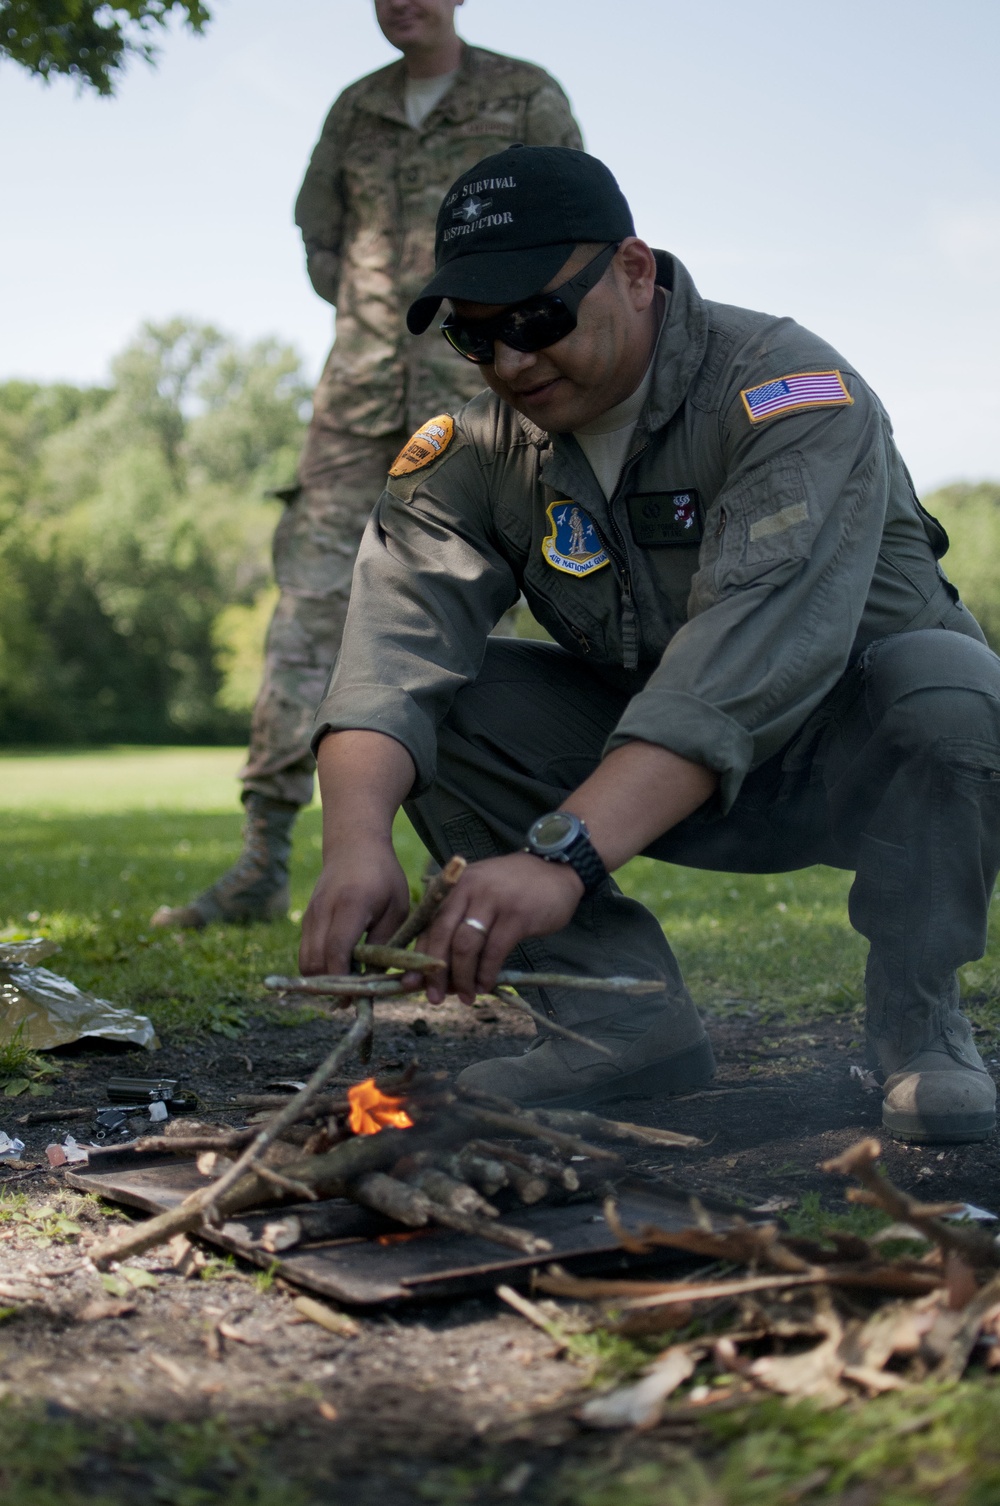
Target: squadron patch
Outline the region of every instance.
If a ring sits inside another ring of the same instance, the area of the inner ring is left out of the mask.
[[[558,500],[548,505],[546,510],[552,531],[542,540],[541,551],[548,564],[554,568],[578,577],[593,573],[609,563],[609,558],[592,521],[583,509],[570,500]]]
[[[393,478],[403,477],[423,468],[444,453],[454,437],[454,420],[449,414],[442,414],[431,419],[412,435],[397,456],[388,474]]]
[[[853,401],[838,370],[791,374],[741,391],[740,395],[751,423],[756,425],[781,414],[816,407],[852,405]]]
[[[679,545],[699,545],[703,537],[703,512],[698,492],[693,487],[674,491],[651,493],[638,493],[628,498],[627,505],[633,536],[637,545],[643,548],[655,548]]]

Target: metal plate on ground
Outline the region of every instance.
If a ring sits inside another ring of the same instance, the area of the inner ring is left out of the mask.
[[[311,1210],[329,1209],[333,1233],[275,1256],[259,1244],[265,1225],[297,1211],[292,1205],[241,1214],[217,1230],[201,1229],[198,1237],[316,1292],[347,1304],[366,1305],[417,1297],[455,1295],[515,1278],[518,1272],[556,1261],[590,1270],[627,1267],[636,1263],[620,1249],[606,1223],[597,1201],[519,1208],[505,1220],[551,1241],[552,1251],[542,1256],[523,1256],[485,1240],[435,1226],[404,1233],[400,1226],[343,1198],[305,1205]],[[100,1154],[88,1166],[65,1172],[65,1180],[76,1189],[151,1213],[168,1211],[205,1184],[193,1160],[165,1162],[159,1154],[140,1155],[125,1149]],[[616,1190],[619,1217],[630,1227],[652,1222],[666,1229],[690,1228],[693,1216],[682,1190],[628,1181]]]

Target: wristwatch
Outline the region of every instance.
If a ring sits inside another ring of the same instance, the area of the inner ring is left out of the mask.
[[[566,811],[555,811],[539,817],[529,829],[524,850],[546,861],[567,864],[573,868],[583,883],[586,897],[592,894],[608,879],[606,867],[590,840],[588,829],[581,819]]]

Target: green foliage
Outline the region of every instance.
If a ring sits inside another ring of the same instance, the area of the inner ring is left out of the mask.
[[[941,522],[949,534],[951,546],[942,563],[948,576],[958,588],[966,604],[979,621],[994,652],[1000,649],[1000,578],[996,567],[1000,556],[1000,484],[982,483],[978,485],[957,484],[942,489],[925,499],[925,505]]]
[[[22,1021],[9,1041],[0,1043],[0,1092],[9,1097],[16,1097],[27,1091],[33,1096],[45,1096],[53,1090],[44,1085],[43,1079],[59,1075],[58,1069],[23,1042],[24,1026]]]
[[[293,473],[302,433],[307,390],[295,352],[267,339],[245,349],[212,328],[177,320],[145,327],[114,363],[112,387],[88,391],[15,382],[0,385],[0,736],[6,743],[232,741],[244,737],[260,664],[266,613],[272,600],[268,545],[280,505],[262,500],[266,491]]]
[[[5,55],[48,83],[54,75],[69,75],[82,87],[92,87],[99,95],[113,95],[118,78],[133,55],[154,64],[157,51],[148,39],[156,27],[163,28],[176,11],[191,30],[200,33],[212,15],[199,0],[115,0],[111,5],[102,0],[0,0],[0,56]]]

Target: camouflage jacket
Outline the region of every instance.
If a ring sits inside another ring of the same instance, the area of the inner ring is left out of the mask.
[[[430,411],[453,410],[483,388],[477,369],[450,350],[434,325],[420,338],[406,333],[405,310],[434,272],[434,221],[446,191],[465,168],[512,143],[582,147],[582,138],[562,89],[542,68],[466,45],[456,80],[417,130],[409,127],[404,110],[405,65],[402,60],[363,78],[344,91],[334,103],[314,151],[296,205],[296,220],[305,241],[308,270],[318,294],[337,307],[336,340],[321,381],[318,401],[345,431],[372,437],[415,427]]]

